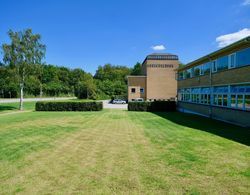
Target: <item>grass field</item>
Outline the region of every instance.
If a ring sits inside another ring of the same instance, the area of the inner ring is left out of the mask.
[[[150,113],[130,112],[122,110],[106,110],[99,112],[28,112],[4,111],[3,105],[0,114],[0,194],[77,194],[81,193],[100,194],[120,193],[145,194],[164,194],[168,193],[189,194],[247,194],[250,190],[250,130],[196,116],[179,113]],[[34,103],[26,103],[26,108],[32,110]],[[15,104],[8,104],[11,108]]]

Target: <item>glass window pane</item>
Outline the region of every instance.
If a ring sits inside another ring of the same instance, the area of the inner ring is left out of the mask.
[[[221,71],[222,70],[228,69],[228,56],[223,56],[225,57],[218,58],[217,61],[217,71]]]
[[[250,95],[245,95],[245,108],[248,110],[250,110]]]
[[[223,95],[223,106],[227,106],[227,101],[228,103],[227,99],[227,95]]]
[[[198,99],[196,99],[198,104],[200,101],[200,95],[198,93],[196,98]]]
[[[199,102],[204,103],[204,94],[201,94],[201,101]]]
[[[201,71],[201,66],[198,66],[194,67],[194,76],[199,76]]]
[[[217,105],[217,95],[214,95],[213,98],[213,104],[216,105]]]
[[[220,105],[221,107],[222,103],[222,95],[218,95],[218,105]]]
[[[229,54],[229,68],[234,68],[236,64],[235,65],[236,59],[235,54],[231,54],[230,56]]]
[[[236,107],[236,95],[231,95],[231,107]]]
[[[208,100],[207,98],[208,102],[206,103],[210,104],[210,95],[208,95]]]
[[[204,63],[203,68],[204,74],[210,74],[210,67],[211,63],[209,62],[205,64]]]
[[[217,70],[217,65],[216,61],[213,61],[212,64],[212,68],[213,72],[216,72]]]
[[[237,57],[237,63],[236,63],[238,67],[243,66],[250,65],[250,48],[248,48],[237,52],[236,59]]]
[[[237,98],[237,108],[243,108],[243,95],[238,95]]]

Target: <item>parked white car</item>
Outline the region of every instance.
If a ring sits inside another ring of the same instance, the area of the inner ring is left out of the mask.
[[[145,100],[142,98],[135,98],[137,99],[133,99],[132,101],[137,102],[143,102]]]
[[[126,101],[124,100],[118,99],[114,99],[112,103],[115,104],[126,104]]]

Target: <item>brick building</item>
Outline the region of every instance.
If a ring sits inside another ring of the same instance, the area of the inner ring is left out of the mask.
[[[175,99],[177,95],[177,91],[176,70],[179,65],[178,56],[171,54],[158,53],[154,53],[147,56],[142,65],[142,76],[128,76],[128,101],[132,101],[138,99],[136,98],[141,98],[146,101],[160,100],[164,100]]]
[[[250,126],[250,36],[226,47],[191,62],[185,66],[178,69],[178,110],[184,112],[189,112],[198,114],[244,126]]]

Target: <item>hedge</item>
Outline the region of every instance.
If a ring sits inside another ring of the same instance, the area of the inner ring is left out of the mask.
[[[155,101],[151,102],[129,102],[128,105],[128,111],[140,111],[157,112],[171,112],[176,111],[176,102],[174,101]]]
[[[103,109],[103,103],[101,102],[80,102],[76,101],[58,102],[47,102],[43,101],[41,102],[37,102],[35,107],[36,111],[99,111]]]

